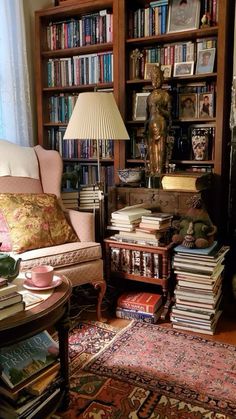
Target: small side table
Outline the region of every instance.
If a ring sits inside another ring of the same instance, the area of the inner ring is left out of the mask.
[[[161,286],[163,291],[163,295],[166,299],[161,317],[164,320],[170,308],[171,302],[170,278],[171,276],[171,255],[174,244],[172,243],[162,247],[149,246],[123,242],[119,242],[108,238],[104,240],[105,245],[106,263],[106,275],[107,279],[111,277],[137,281]],[[139,252],[140,258],[139,272],[135,273],[132,261],[134,252]],[[112,255],[115,249],[120,249],[117,253],[116,270],[111,270]],[[124,251],[128,252],[128,261],[124,271],[124,266],[122,262],[122,255]],[[146,257],[150,255],[149,275],[147,277],[146,261]],[[158,270],[155,271],[155,260],[157,260]]]
[[[63,385],[61,389],[60,400],[58,401],[64,409],[69,403],[69,377],[68,354],[68,338],[70,322],[69,321],[69,302],[72,290],[71,282],[63,275],[63,281],[61,285],[55,289],[49,298],[30,309],[24,311],[0,321],[0,347],[8,346],[28,338],[42,331],[51,327],[55,327],[58,332],[60,361],[61,367],[61,375],[63,379]],[[41,417],[47,417],[51,412],[47,411],[47,405],[45,408],[45,415]],[[53,406],[54,411],[57,406]]]

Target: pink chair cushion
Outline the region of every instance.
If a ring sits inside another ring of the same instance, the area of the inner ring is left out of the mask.
[[[8,226],[5,219],[4,215],[0,212],[0,251],[7,252],[11,251],[12,249],[12,245],[10,236]]]

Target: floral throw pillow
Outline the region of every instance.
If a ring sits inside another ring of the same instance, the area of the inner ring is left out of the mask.
[[[29,194],[25,193],[21,194],[2,193],[0,196],[0,212],[7,225],[13,252],[18,253],[33,249],[62,244],[69,242],[74,242],[79,240],[71,227],[68,223],[55,195],[51,194]]]
[[[2,213],[0,211],[0,252],[8,252],[12,250],[12,246],[9,231],[8,226]]]

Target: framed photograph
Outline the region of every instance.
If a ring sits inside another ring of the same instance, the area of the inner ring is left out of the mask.
[[[146,109],[147,105],[147,97],[148,97],[150,93],[149,92],[145,92],[143,93],[136,93],[134,101],[133,112],[133,120],[141,121],[145,121],[146,119],[147,113]]]
[[[198,124],[189,126],[189,135],[191,143],[192,149],[192,158],[197,161],[210,160],[213,158],[214,141],[215,135],[215,126],[210,124],[205,124],[203,125]]]
[[[214,97],[212,93],[205,92],[207,93],[200,93],[198,99],[198,109],[199,107],[198,116],[200,118],[205,118],[210,119],[208,118],[213,118],[214,110],[214,104],[213,99]]]
[[[175,63],[174,66],[174,77],[182,77],[184,76],[193,75],[194,67],[194,62],[192,61],[188,61],[190,62],[185,62]]]
[[[149,79],[147,80],[151,79],[151,74],[153,67],[154,67],[158,66],[159,68],[159,63],[145,63],[144,75],[144,79]]]
[[[193,93],[184,94],[179,94],[179,119],[188,119],[197,118],[198,116],[198,95]]]
[[[167,28],[167,32],[170,33],[190,30],[199,28],[200,16],[200,0],[170,0],[169,3],[168,19]]]
[[[196,74],[212,73],[214,68],[215,56],[216,48],[208,48],[210,49],[205,49],[198,51],[197,61],[196,70]]]
[[[172,74],[172,65],[161,65],[161,69],[163,72],[164,79],[170,78]]]

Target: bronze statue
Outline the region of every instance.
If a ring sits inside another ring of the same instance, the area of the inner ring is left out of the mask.
[[[147,98],[147,110],[146,133],[148,139],[149,157],[149,170],[151,176],[162,173],[165,169],[166,151],[166,141],[171,118],[171,98],[168,92],[162,89],[161,88],[164,80],[162,71],[160,67],[154,65],[151,75],[153,90]]]

